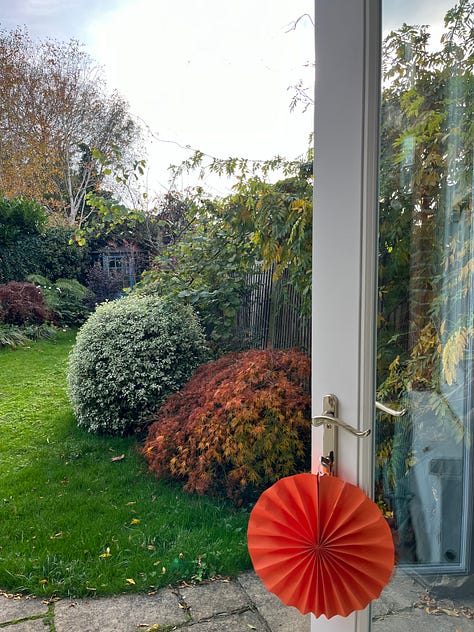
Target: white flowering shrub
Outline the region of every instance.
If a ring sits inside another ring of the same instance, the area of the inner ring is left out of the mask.
[[[133,294],[124,298],[101,304],[79,330],[74,348],[70,354],[67,375],[69,394],[78,423],[92,432],[121,435],[130,433],[142,427],[170,393],[179,390],[189,379],[195,368],[205,360],[206,352],[204,335],[192,309],[185,305],[158,297]]]

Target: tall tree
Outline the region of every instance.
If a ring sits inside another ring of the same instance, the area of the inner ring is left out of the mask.
[[[48,39],[34,43],[26,29],[17,29],[9,32],[0,30],[0,189],[5,196],[12,197],[24,195],[38,200],[44,204],[50,213],[71,225],[81,225],[90,209],[85,205],[85,193],[99,188],[108,170],[94,156],[94,150],[108,156],[111,162],[124,161],[140,137],[140,129],[130,114],[128,105],[118,93],[106,93],[102,71],[74,39],[66,43]]]

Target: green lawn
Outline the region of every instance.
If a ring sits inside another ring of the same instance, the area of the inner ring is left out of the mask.
[[[65,372],[68,353],[74,341],[74,332],[61,332],[56,342],[39,341],[15,350],[0,349],[0,589],[12,592],[27,592],[41,595],[76,596],[150,590],[180,580],[200,579],[213,574],[231,575],[250,566],[246,543],[247,512],[235,509],[222,502],[184,494],[179,486],[158,481],[148,474],[136,440],[93,436],[77,428],[66,393]]]

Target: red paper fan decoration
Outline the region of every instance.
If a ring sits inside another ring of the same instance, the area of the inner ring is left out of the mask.
[[[300,474],[282,479],[263,493],[251,513],[248,529],[248,547],[254,568],[268,590],[277,595],[285,605],[295,606],[303,615],[312,612],[318,617],[323,614],[328,618],[338,615],[345,616],[356,610],[364,609],[370,601],[377,598],[391,577],[394,564],[394,547],[390,529],[376,504],[359,488],[336,477]]]

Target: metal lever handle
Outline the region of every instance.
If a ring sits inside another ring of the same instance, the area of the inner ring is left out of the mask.
[[[312,424],[316,427],[320,426],[324,424],[333,424],[338,427],[340,427],[348,431],[352,434],[360,438],[367,437],[371,432],[371,428],[361,431],[357,430],[342,420],[328,414],[322,414],[312,418]]]
[[[406,414],[407,410],[405,408],[398,411],[395,410],[377,401],[375,403],[376,408],[381,411],[391,415],[392,416],[396,417],[400,417]]]

